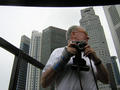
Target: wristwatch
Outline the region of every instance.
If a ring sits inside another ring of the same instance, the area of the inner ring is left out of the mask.
[[[95,63],[96,66],[100,65],[102,62],[100,59],[97,63]]]

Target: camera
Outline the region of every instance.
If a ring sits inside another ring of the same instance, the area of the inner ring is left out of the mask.
[[[72,46],[78,50],[76,51],[84,51],[84,47],[88,44],[84,41],[72,41],[72,43],[77,44]]]
[[[76,69],[80,71],[89,71],[89,66],[86,65],[86,61],[82,58],[81,53],[81,52],[85,50],[85,48],[84,47],[88,44],[84,41],[73,41],[71,42],[76,44],[71,47],[76,48],[77,52],[78,52],[73,59],[73,61],[72,70],[76,70]]]

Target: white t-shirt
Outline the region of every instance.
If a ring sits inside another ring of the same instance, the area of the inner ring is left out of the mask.
[[[80,82],[77,71],[76,70],[72,70],[70,66],[73,64],[73,59],[74,55],[70,60],[65,67],[65,69],[58,73],[57,78],[55,80],[55,90],[81,90]],[[81,81],[81,85],[82,83],[83,90],[97,90],[96,86],[92,72],[90,65],[90,63],[89,58],[85,57],[84,58],[82,54],[82,58],[86,61],[86,66],[87,64],[90,68],[90,70],[88,71],[80,71],[79,74]],[[46,65],[45,64],[45,69],[44,67],[43,72],[45,72],[48,68],[53,66],[55,62],[56,63],[59,59],[60,60],[61,55],[64,49],[64,47],[60,48],[58,48],[53,51]],[[96,68],[92,60],[92,64],[95,75],[96,75],[97,71],[96,72]]]

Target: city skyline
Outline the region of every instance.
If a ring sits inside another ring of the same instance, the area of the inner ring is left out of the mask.
[[[25,35],[29,37],[31,36],[31,32],[34,30],[40,31],[40,32],[46,28],[50,26],[54,26],[59,28],[67,30],[69,26],[74,25],[79,25],[79,21],[81,17],[80,12],[81,8],[82,9],[86,7],[67,8],[46,8],[28,7],[2,7],[1,5],[0,10],[2,13],[1,14],[1,21],[3,22],[0,22],[1,27],[0,36],[17,47],[19,48],[20,39],[22,35]],[[5,63],[5,64],[1,65],[2,67],[0,68],[4,68],[4,66],[6,64],[6,68],[10,68],[9,69],[5,69],[5,71],[9,70],[7,74],[10,75],[11,75],[11,71],[10,71],[12,67],[13,60],[14,56],[8,52],[2,49],[0,49],[1,60],[7,60],[2,63]],[[100,12],[103,14],[100,17],[101,20],[101,21],[104,19],[101,19],[101,18],[105,17],[104,15],[101,6],[100,9],[98,7],[94,8],[97,15],[99,14],[96,12]],[[110,51],[111,55],[117,56],[116,55],[114,49]],[[102,22],[104,30],[108,30],[109,30],[108,27],[105,29],[104,22],[106,22],[107,21]],[[106,37],[107,39],[107,43],[108,41],[110,45],[109,39],[110,41],[111,39],[111,37]],[[109,44],[109,49],[114,46],[110,46]],[[7,77],[8,80],[6,81],[9,81],[9,77]],[[109,31],[107,31],[109,35],[110,35]],[[0,79],[0,80],[4,82],[1,78]],[[40,20],[41,22],[41,23],[39,22]],[[37,22],[38,24],[35,23]],[[2,72],[4,73],[3,70]],[[111,45],[113,45],[112,43]],[[0,89],[2,90],[4,89]],[[60,16],[62,17],[59,17]],[[1,88],[3,87],[0,87]]]

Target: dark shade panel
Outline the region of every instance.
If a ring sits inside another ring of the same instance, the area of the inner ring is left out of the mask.
[[[120,0],[113,0],[115,1],[111,0],[0,0],[0,5],[4,5],[17,6],[32,6],[47,7],[71,7],[86,6],[94,6],[109,5],[120,4]]]

